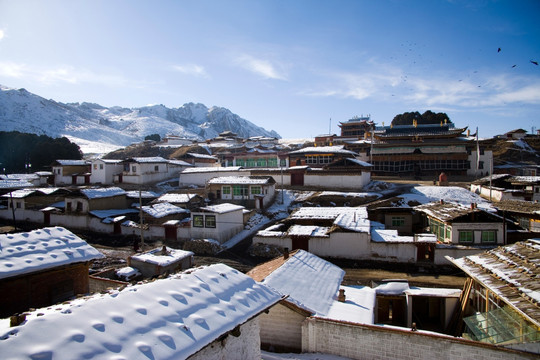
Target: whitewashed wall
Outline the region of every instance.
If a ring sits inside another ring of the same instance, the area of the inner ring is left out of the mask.
[[[240,232],[244,227],[242,210],[238,210],[222,214],[212,213],[192,212],[192,220],[194,215],[204,215],[202,216],[212,215],[216,216],[216,228],[196,227],[192,227],[191,232],[192,238],[204,238],[217,240],[218,242],[223,243],[230,239],[233,236]]]
[[[497,239],[496,244],[500,245],[503,244],[504,239],[503,226],[503,222],[499,222],[495,223],[452,223],[452,244],[459,244],[459,230],[474,230],[474,243],[470,245],[492,245],[490,244],[483,244],[481,241],[481,234],[482,230],[497,230]]]
[[[302,332],[302,352],[309,353],[322,353],[340,356],[352,359],[378,359],[383,360],[406,359],[439,359],[458,360],[465,359],[486,360],[503,359],[508,360],[535,359],[534,355],[517,352],[493,345],[445,336],[440,336],[411,331],[406,328],[400,329],[378,326],[353,324],[316,318],[309,318],[303,323]]]
[[[382,261],[392,262],[411,263],[415,263],[417,259],[417,249],[416,245],[412,244],[404,243],[397,243],[371,242],[371,259],[376,260],[380,259]]]
[[[179,178],[179,182],[180,186],[184,186],[195,185],[200,187],[204,187],[207,181],[211,179],[216,177],[235,176],[248,176],[251,174],[250,171],[242,170],[232,170],[228,171],[214,171],[196,172],[180,173]]]
[[[240,336],[236,337],[230,334],[223,340],[217,340],[205,347],[195,354],[189,357],[190,360],[226,360],[249,359],[261,359],[259,327],[259,321],[257,317],[240,326]]]
[[[362,172],[361,176],[355,173],[356,174],[345,175],[347,174],[333,175],[319,175],[314,172],[308,172],[304,178],[304,186],[318,186],[322,188],[331,189],[360,189],[367,185],[371,180],[371,172]]]
[[[346,232],[333,232],[328,238],[314,237],[309,240],[309,251],[317,256],[326,257],[342,258],[363,259],[369,258],[370,252],[370,236],[368,233]]]
[[[260,315],[260,335],[263,348],[268,349],[271,347],[277,351],[300,351],[302,347],[302,324],[306,317],[298,313],[279,303],[270,309],[268,314],[264,313]]]

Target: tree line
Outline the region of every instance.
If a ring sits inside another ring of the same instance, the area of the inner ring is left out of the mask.
[[[395,116],[392,121],[392,126],[401,125],[412,125],[414,120],[416,120],[418,125],[425,124],[438,124],[447,122],[450,123],[450,119],[446,113],[435,113],[430,110],[428,110],[421,114],[418,111],[414,112],[406,112]]]
[[[54,138],[44,135],[40,135],[17,132],[18,131],[8,132],[0,131],[0,169],[2,173],[31,172],[49,170],[53,162],[58,159],[63,159],[78,160],[82,159],[82,153],[78,145],[70,141],[66,137]]]

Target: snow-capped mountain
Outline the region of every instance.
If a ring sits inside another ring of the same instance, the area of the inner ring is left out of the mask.
[[[217,107],[208,108],[202,104],[189,103],[177,108],[168,108],[162,105],[147,106],[138,108],[106,107],[91,103],[72,103],[66,104],[46,99],[22,89],[11,89],[0,85],[0,131],[15,131],[47,135],[52,137],[65,136],[76,142],[91,142],[106,145],[126,146],[132,143],[142,141],[145,136],[156,133],[162,136],[170,134],[198,140],[214,138],[221,132],[229,130],[243,137],[260,136],[281,137],[274,131],[268,131],[244,119],[225,108]]]

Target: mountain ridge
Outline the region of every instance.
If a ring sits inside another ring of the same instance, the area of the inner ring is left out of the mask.
[[[13,89],[0,85],[0,131],[16,131],[56,137],[66,136],[70,139],[101,143],[109,145],[124,146],[144,140],[145,136],[153,134],[182,136],[194,140],[204,140],[216,137],[219,133],[229,130],[245,138],[253,136],[265,136],[281,138],[279,134],[273,130],[269,131],[233,113],[228,108],[213,106],[209,108],[205,104],[189,102],[177,108],[169,108],[161,104],[132,108],[126,108],[118,106],[107,107],[91,102],[63,103],[43,98],[24,89]]]

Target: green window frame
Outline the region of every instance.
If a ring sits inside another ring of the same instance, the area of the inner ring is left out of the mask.
[[[278,167],[278,159],[276,158],[272,158],[268,159],[268,167]]]
[[[252,195],[258,195],[262,193],[262,189],[261,186],[251,186],[250,189]]]
[[[236,166],[245,166],[245,159],[237,158],[235,162],[236,162]]]
[[[247,159],[246,164],[247,167],[255,167],[256,163],[255,159]]]
[[[222,186],[222,194],[230,195],[231,193],[231,187],[229,186]]]
[[[248,194],[248,187],[245,185],[233,185],[233,195],[236,196],[247,196]]]
[[[204,227],[204,219],[203,215],[193,215],[193,227]]]
[[[451,226],[448,226],[447,224],[446,229],[445,239],[450,239],[451,241]]]
[[[267,166],[267,162],[265,158],[260,158],[256,159],[256,166],[259,167],[265,167]]]
[[[208,228],[215,228],[216,226],[216,219],[215,215],[206,215],[205,218],[205,227]]]
[[[497,232],[494,230],[483,230],[481,233],[481,242],[484,243],[496,243],[497,237]]]
[[[403,216],[392,216],[391,221],[391,226],[396,226],[396,227],[400,226],[404,226],[405,224],[405,217]]]
[[[474,243],[474,232],[471,230],[460,230],[458,233],[458,239],[459,243],[465,243],[469,244]]]

